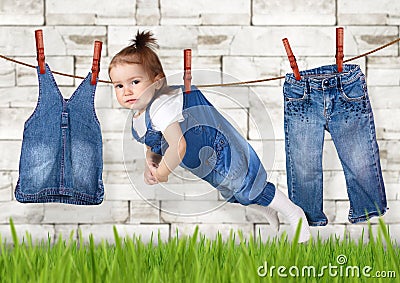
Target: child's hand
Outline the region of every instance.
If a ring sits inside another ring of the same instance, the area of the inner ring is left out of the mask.
[[[158,166],[156,163],[152,162],[148,163],[146,162],[144,174],[144,180],[146,184],[151,185],[157,184],[158,182],[156,178],[152,173],[151,167],[152,168],[154,168],[156,170]]]
[[[151,172],[152,176],[154,176],[157,182],[167,182],[168,180],[168,175],[166,176],[159,175],[158,172],[157,167],[149,167],[149,168]]]

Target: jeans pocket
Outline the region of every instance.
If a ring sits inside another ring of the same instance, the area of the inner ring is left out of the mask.
[[[291,84],[285,82],[283,88],[283,92],[285,100],[286,101],[300,101],[306,99],[307,95],[307,92],[304,90],[306,89],[303,85]]]
[[[213,146],[214,152],[213,156],[210,157],[209,162],[210,164],[214,164],[214,166],[213,171],[214,171],[225,177],[227,177],[230,168],[231,162],[231,154],[230,149],[227,138],[224,136],[222,132],[218,131],[216,135],[215,140]]]
[[[340,93],[343,98],[348,101],[355,101],[364,99],[367,95],[367,89],[366,80],[364,74],[359,77],[354,81],[348,84],[343,84],[341,90],[340,88]]]

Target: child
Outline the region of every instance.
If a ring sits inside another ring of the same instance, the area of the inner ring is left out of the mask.
[[[200,91],[193,87],[190,93],[186,94],[178,87],[168,87],[160,60],[154,50],[157,46],[156,41],[151,32],[142,32],[138,31],[130,46],[123,49],[112,58],[109,67],[109,75],[114,86],[117,99],[120,105],[134,111],[132,126],[133,137],[139,142],[144,143],[147,147],[144,177],[145,183],[151,185],[161,182],[167,182],[169,174],[179,165],[206,181],[219,190],[222,196],[229,202],[252,206],[262,210],[272,226],[279,226],[277,212],[283,213],[294,232],[300,219],[302,220],[301,230],[299,242],[306,242],[310,236],[309,227],[304,213],[301,208],[292,203],[281,191],[275,189],[274,185],[267,181],[267,174],[257,155],[249,144],[219,112],[211,105]]]

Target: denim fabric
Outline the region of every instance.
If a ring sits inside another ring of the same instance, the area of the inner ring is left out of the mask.
[[[322,156],[325,130],[330,132],[344,171],[350,204],[348,219],[352,223],[364,221],[373,216],[383,215],[387,209],[387,204],[383,179],[381,170],[378,145],[376,139],[373,115],[368,95],[365,76],[357,65],[343,65],[343,73],[337,74],[336,64],[309,70],[301,72],[302,79],[297,82],[292,74],[288,74],[283,87],[284,99],[284,117],[286,160],[288,191],[289,198],[303,209],[311,226],[325,226],[328,221],[323,211],[323,185]]]
[[[95,113],[94,104],[96,85],[90,85],[91,73],[87,76],[69,99],[63,99],[59,89],[52,75],[50,68],[46,64],[46,73],[41,75],[38,69],[39,95],[37,106],[33,113],[25,123],[19,168],[19,178],[15,192],[16,199],[21,202],[56,202],[85,205],[102,203],[104,192],[102,177],[102,139],[100,125]]]
[[[224,198],[229,202],[237,202],[244,205],[255,204],[266,206],[270,203],[275,194],[275,186],[267,180],[267,174],[257,155],[251,146],[237,131],[211,104],[198,89],[192,87],[191,93],[183,95],[183,105],[182,114],[184,118],[180,125],[187,144],[186,153],[180,165],[219,190]],[[163,155],[168,146],[161,132],[153,130],[149,113],[150,103],[145,113],[146,117],[147,133],[141,138],[132,126],[132,135],[136,140],[149,146],[153,152]]]

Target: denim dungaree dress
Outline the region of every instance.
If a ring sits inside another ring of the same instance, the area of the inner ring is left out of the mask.
[[[267,174],[260,160],[252,147],[238,132],[213,106],[198,89],[192,86],[190,94],[183,94],[183,105],[182,114],[184,118],[180,125],[186,141],[186,153],[180,165],[219,190],[222,196],[229,202],[247,205],[252,204],[269,205],[275,194],[275,186],[267,180]],[[132,135],[138,142],[143,143],[150,147],[152,152],[163,155],[168,147],[167,143],[161,132],[153,129],[150,114],[150,107],[156,96],[148,105],[144,114],[147,130],[144,136],[140,137],[132,125]],[[176,86],[171,88],[180,88]]]
[[[30,203],[57,202],[84,205],[100,204],[103,200],[104,191],[102,179],[102,139],[100,125],[94,109],[94,100],[96,85],[90,85],[91,73],[87,76],[69,99],[63,98],[48,65],[46,65],[46,71],[43,75],[37,69],[39,84],[39,96],[37,105],[33,113],[25,123],[19,168],[19,178],[15,192],[15,197],[19,202]]]

